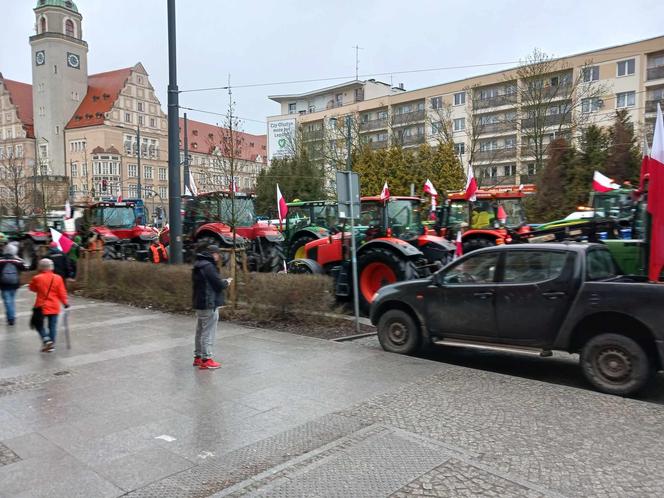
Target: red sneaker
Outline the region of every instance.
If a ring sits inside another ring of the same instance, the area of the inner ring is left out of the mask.
[[[196,367],[200,367],[202,363],[202,359],[199,357],[195,357],[194,359],[193,366]]]
[[[217,369],[221,367],[221,363],[215,362],[212,358],[208,358],[208,359],[202,361],[199,367],[199,369]]]

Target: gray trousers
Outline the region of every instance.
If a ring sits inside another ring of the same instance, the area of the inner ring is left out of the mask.
[[[212,357],[212,347],[215,339],[219,315],[218,313],[218,309],[201,310],[196,310],[196,315],[197,319],[195,339],[195,350],[194,355],[199,356],[203,359],[207,359]]]

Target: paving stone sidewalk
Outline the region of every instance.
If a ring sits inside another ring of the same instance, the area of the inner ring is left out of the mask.
[[[19,327],[0,330],[0,497],[161,497],[252,496],[300,497],[513,496],[661,496],[664,488],[664,406],[608,396],[589,391],[416,358],[393,355],[359,344],[334,342],[220,323],[217,347],[223,366],[219,371],[200,371],[191,367],[192,318],[76,298],[71,312],[72,350],[67,350],[61,340],[54,354],[39,354],[39,340],[27,326],[31,303],[28,292],[19,293]]]

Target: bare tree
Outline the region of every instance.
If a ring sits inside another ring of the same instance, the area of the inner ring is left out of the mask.
[[[25,156],[23,149],[23,145],[18,144],[14,141],[9,142],[4,142],[4,152],[0,154],[0,187],[2,190],[2,203],[8,207],[7,211],[16,218],[17,226],[20,226],[20,221],[30,204],[30,199],[27,198],[26,193],[27,174]]]

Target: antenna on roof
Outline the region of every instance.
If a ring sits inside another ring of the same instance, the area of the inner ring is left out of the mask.
[[[364,49],[356,44],[353,48],[355,49],[355,77],[356,81],[359,80],[359,50],[360,50]]]

